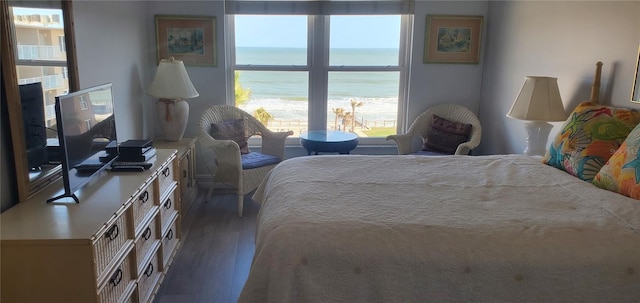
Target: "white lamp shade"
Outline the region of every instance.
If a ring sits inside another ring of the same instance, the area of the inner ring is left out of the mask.
[[[159,65],[153,81],[147,92],[151,96],[160,99],[184,99],[198,97],[199,94],[194,87],[181,60],[174,60],[173,57],[169,59],[162,59]]]
[[[539,77],[527,76],[523,87],[507,115],[508,117],[525,120],[534,121],[563,121],[567,118],[560,95],[557,82],[557,78],[549,77]]]

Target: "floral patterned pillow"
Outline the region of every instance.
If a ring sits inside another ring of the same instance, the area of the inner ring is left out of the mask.
[[[214,139],[219,140],[231,140],[235,141],[238,145],[240,149],[241,154],[246,154],[250,153],[248,145],[247,137],[245,131],[245,123],[244,119],[237,119],[233,120],[230,120],[219,123],[211,123],[211,135]]]
[[[542,162],[555,167],[590,183],[602,167],[616,151],[624,141],[628,135],[640,122],[640,112],[635,110],[605,106],[590,102],[583,102],[573,111],[562,127],[560,132],[550,145]]]
[[[433,114],[427,136],[423,141],[423,149],[421,150],[454,155],[460,144],[467,142],[472,129],[472,125],[448,120]]]
[[[640,125],[634,128],[622,145],[611,157],[594,178],[593,184],[601,188],[616,192],[635,199],[640,199]]]

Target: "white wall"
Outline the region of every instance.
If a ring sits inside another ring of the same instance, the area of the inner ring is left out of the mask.
[[[140,139],[152,137],[153,133],[150,128],[149,111],[151,100],[145,93],[145,89],[149,82],[149,67],[146,59],[153,53],[148,47],[147,41],[149,34],[154,32],[148,25],[147,18],[148,3],[144,1],[96,1],[82,0],[73,2],[73,6],[80,81],[80,87],[85,88],[109,82],[113,83],[114,105],[117,124],[117,133],[119,142],[129,139]]]
[[[485,46],[481,45],[481,58],[479,64],[424,64],[423,59],[426,19],[426,15],[471,15],[484,16],[482,35],[483,43],[486,37],[487,11],[487,1],[424,1],[416,0],[415,9],[411,72],[409,99],[407,111],[407,120],[409,124],[420,114],[431,106],[444,103],[454,103],[466,106],[474,112],[478,113],[480,102]]]
[[[186,66],[191,79],[200,96],[189,100],[190,108],[189,122],[184,136],[197,136],[197,124],[201,114],[206,108],[214,104],[225,104],[224,53],[223,41],[224,33],[224,13],[222,1],[123,1],[81,0],[74,2],[74,12],[80,79],[82,88],[109,82],[113,82],[119,140],[149,138],[163,136],[155,115],[155,99],[145,94],[157,70],[155,15],[198,16],[212,16],[216,18],[217,53],[218,65],[214,67],[206,66]]]
[[[640,40],[640,1],[492,1],[489,5],[487,22],[488,28],[480,113],[480,117],[483,127],[483,139],[479,151],[484,154],[521,153],[524,149],[526,137],[523,121],[507,118],[506,114],[522,86],[525,76],[547,76],[558,77],[558,85],[568,115],[578,103],[589,99],[596,61],[604,62],[600,99],[602,104],[634,108],[640,107],[629,102]],[[551,133],[551,138],[557,133],[563,122],[557,122]]]
[[[200,96],[189,100],[190,112],[184,137],[196,137],[198,133],[198,122],[205,109],[215,104],[225,104],[225,77],[224,20],[224,8],[223,1],[141,1],[149,4],[145,16],[147,24],[150,28],[148,34],[145,47],[152,51],[146,59],[149,66],[149,78],[145,86],[145,90],[150,85],[157,68],[157,63],[155,31],[155,15],[199,16],[215,17],[216,35],[217,66],[185,66],[193,84]],[[153,127],[157,136],[162,136],[162,132],[155,116],[155,109],[151,108],[152,119],[149,125]],[[155,99],[150,99],[150,103],[155,103]]]

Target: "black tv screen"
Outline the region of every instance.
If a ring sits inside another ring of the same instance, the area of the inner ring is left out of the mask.
[[[75,201],[79,202],[75,192],[87,183],[112,163],[117,156],[117,142],[112,88],[112,84],[108,83],[56,97],[55,105],[58,134],[63,155],[62,164],[63,182],[65,191],[62,195],[51,198],[49,202],[65,197],[72,197]]]
[[[26,154],[27,154],[28,166],[30,170],[39,170],[43,164],[48,163],[47,144],[47,139],[44,109],[44,101],[42,84],[39,82],[34,83],[19,85],[19,91],[21,99],[23,121],[24,127]]]

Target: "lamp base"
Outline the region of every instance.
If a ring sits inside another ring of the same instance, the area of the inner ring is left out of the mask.
[[[549,134],[553,126],[549,123],[542,121],[529,121],[525,123],[525,128],[528,134],[527,145],[524,151],[524,154],[532,156],[535,155],[539,155],[544,156],[546,152],[546,146]]]
[[[185,100],[161,99],[156,104],[156,110],[158,119],[166,141],[180,141],[183,137],[186,127],[189,114],[189,105]]]

